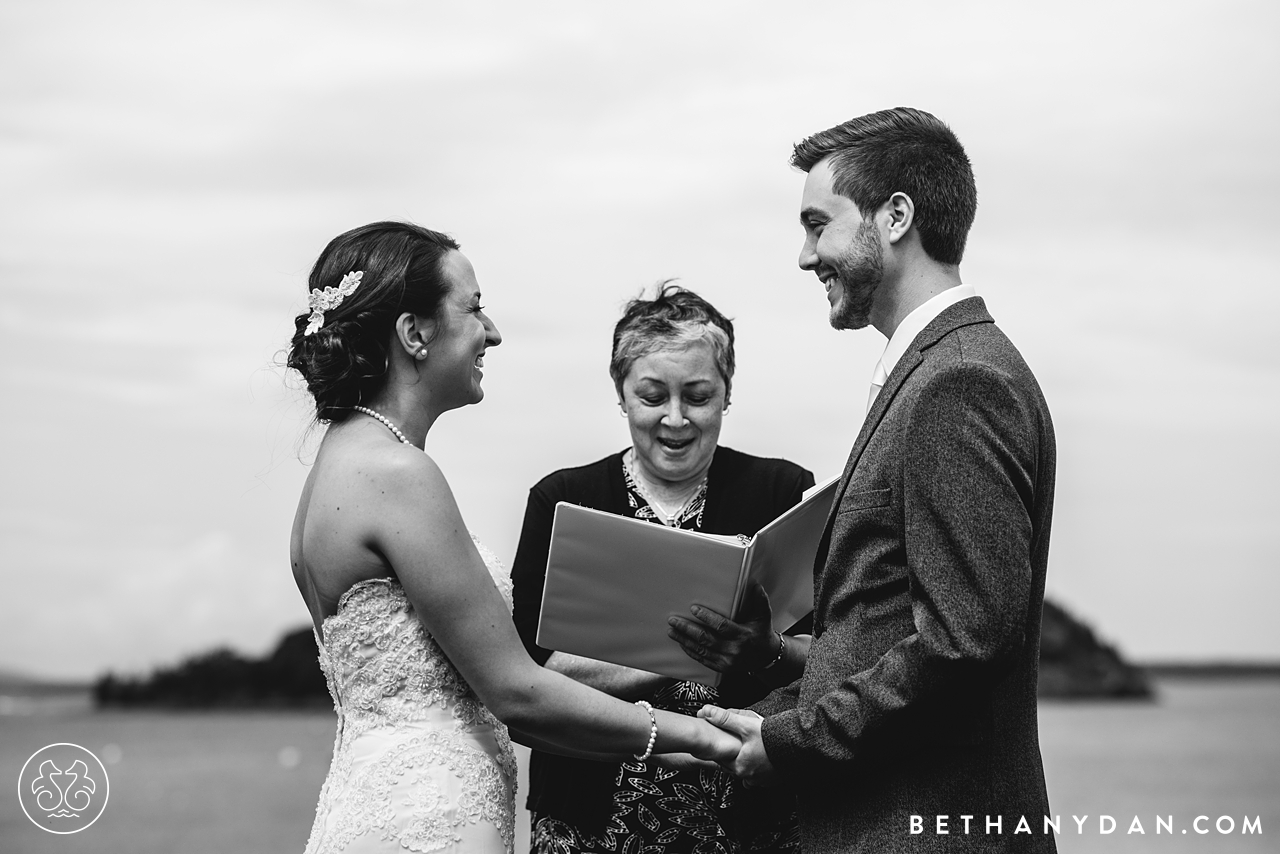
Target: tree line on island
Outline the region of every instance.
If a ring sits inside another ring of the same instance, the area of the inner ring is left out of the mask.
[[[287,633],[273,651],[264,658],[249,658],[225,648],[193,656],[172,667],[159,668],[149,675],[133,677],[105,674],[94,683],[93,695],[98,707],[228,708],[271,707],[328,707],[332,701],[318,663],[317,647],[311,627],[306,627]],[[1052,602],[1045,601],[1040,653],[1039,696],[1049,698],[1150,698],[1153,692],[1147,672],[1125,661],[1114,647],[1099,640],[1092,630]]]

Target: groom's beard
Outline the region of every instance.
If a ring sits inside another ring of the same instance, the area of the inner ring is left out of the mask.
[[[832,306],[829,316],[830,325],[836,329],[859,329],[868,325],[875,293],[883,277],[883,249],[878,232],[873,222],[868,220],[861,223],[848,247],[832,262],[841,286],[841,295],[836,305]]]

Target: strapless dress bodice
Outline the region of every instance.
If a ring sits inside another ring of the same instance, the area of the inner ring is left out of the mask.
[[[517,765],[507,729],[481,702],[421,622],[401,585],[393,578],[358,581],[341,597],[336,613],[324,620],[317,635],[320,664],[334,700],[338,723],[333,762],[320,797],[307,854],[366,851],[512,851],[514,839],[514,805]],[[512,586],[497,558],[476,543],[497,588],[510,608]]]

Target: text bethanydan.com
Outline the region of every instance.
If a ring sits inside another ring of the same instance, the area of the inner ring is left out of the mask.
[[[1041,827],[1036,829],[1034,820],[1020,815],[1015,824],[1010,816],[961,815],[909,816],[909,834],[958,835],[1050,834],[1063,835],[1064,823],[1060,815],[1042,817]],[[1149,817],[1145,824],[1139,815],[1132,816],[1125,834],[1195,834],[1204,835],[1214,833],[1222,835],[1242,834],[1262,835],[1261,816],[1244,816],[1239,819],[1225,814],[1214,819],[1204,815],[1196,816],[1193,820],[1180,823],[1171,815]],[[1065,824],[1066,832],[1081,835],[1094,833],[1104,835],[1117,833],[1122,825],[1111,815],[1073,816]]]

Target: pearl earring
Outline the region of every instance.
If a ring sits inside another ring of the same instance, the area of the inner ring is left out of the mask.
[[[420,360],[426,358],[428,354],[426,348],[424,348],[415,353],[416,357]]]

